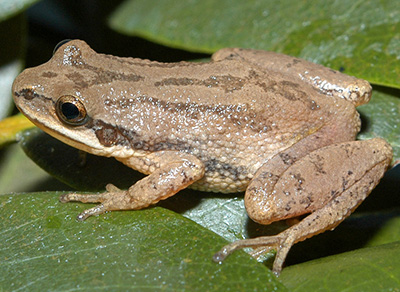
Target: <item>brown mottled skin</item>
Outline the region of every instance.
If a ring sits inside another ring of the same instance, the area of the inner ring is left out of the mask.
[[[132,58],[121,58],[96,53],[83,41],[73,40],[58,48],[51,60],[40,66],[26,70],[18,76],[13,85],[13,94],[17,107],[41,129],[70,145],[96,155],[111,156],[131,167],[148,175],[124,192],[109,184],[105,193],[88,195],[80,194],[63,194],[60,201],[100,202],[98,206],[85,211],[77,217],[81,220],[111,210],[127,210],[144,208],[170,196],[187,187],[208,191],[223,192],[246,191],[245,203],[248,214],[254,220],[262,224],[309,213],[302,221],[275,236],[248,239],[230,244],[215,255],[214,260],[222,260],[235,249],[249,246],[261,253],[273,248],[278,249],[273,271],[279,273],[290,247],[295,243],[336,226],[356,208],[379,182],[392,159],[392,150],[384,140],[378,138],[365,141],[354,141],[360,128],[360,119],[355,107],[370,101],[371,87],[367,82],[297,58],[270,52],[238,49],[224,49],[215,53],[210,63],[194,63],[184,62],[167,64]]]

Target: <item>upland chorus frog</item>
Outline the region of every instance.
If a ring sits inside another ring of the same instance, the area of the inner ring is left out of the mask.
[[[245,191],[245,204],[248,215],[255,221],[262,224],[306,214],[301,221],[275,236],[267,236],[239,241],[226,246],[213,257],[216,262],[222,260],[237,248],[254,247],[257,254],[273,249],[278,250],[272,270],[278,274],[292,244],[338,226],[367,196],[378,183],[392,160],[392,150],[388,143],[379,138],[363,141],[354,141],[361,125],[356,106],[369,102],[372,86],[367,82],[304,60],[271,52],[246,49],[223,49],[215,53],[209,63],[163,63],[98,54],[83,41],[73,40],[59,47],[49,62],[37,67],[27,69],[16,78],[12,89],[16,106],[38,127],[69,145],[96,155],[113,157],[130,167],[148,175],[125,191],[108,184],[106,192],[98,194],[66,194],[59,199],[63,202],[76,201],[100,204],[78,215],[79,221],[112,210],[132,210],[141,209],[167,198],[187,187],[199,190],[227,193]]]

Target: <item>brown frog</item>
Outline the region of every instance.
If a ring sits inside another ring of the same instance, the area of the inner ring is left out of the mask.
[[[141,209],[167,198],[187,187],[200,190],[226,193],[245,191],[245,204],[248,214],[253,220],[262,224],[306,214],[303,220],[277,235],[243,240],[228,245],[214,256],[215,261],[222,260],[235,249],[254,246],[256,255],[274,248],[278,252],[272,269],[278,275],[289,250],[294,243],[335,227],[361,203],[378,183],[392,160],[392,151],[388,143],[379,138],[363,141],[354,141],[360,128],[360,119],[355,106],[367,103],[371,96],[371,87],[368,82],[297,58],[270,52],[245,49],[223,49],[215,53],[210,63],[163,63],[98,54],[82,41],[74,40],[60,46],[48,63],[26,70],[17,77],[12,88],[16,106],[37,126],[65,143],[93,154],[113,157],[130,167],[148,175],[125,191],[108,184],[106,192],[98,194],[67,194],[60,197],[61,202],[77,201],[101,204],[78,215],[79,221],[111,210],[132,210]]]

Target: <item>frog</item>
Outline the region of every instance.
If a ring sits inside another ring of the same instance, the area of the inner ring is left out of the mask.
[[[244,192],[244,203],[247,214],[253,221],[264,225],[291,218],[303,218],[276,235],[244,239],[228,244],[215,253],[213,260],[219,263],[236,250],[251,246],[255,257],[275,249],[276,253],[272,271],[279,276],[289,251],[295,243],[334,228],[353,212],[379,182],[390,165],[392,158],[392,147],[381,137],[357,142],[356,137],[361,125],[360,116],[355,108],[370,101],[372,88],[369,82],[302,59],[278,53],[244,48],[224,48],[214,53],[209,62],[187,62],[166,63],[136,58],[119,57],[97,53],[83,40],[71,40],[57,47],[51,59],[42,65],[24,70],[14,81],[12,91],[15,104],[24,115],[42,130],[69,145],[95,155],[113,157],[125,165],[147,175],[124,191],[109,183],[105,192],[88,194],[82,193],[62,194],[59,200],[64,203],[73,201],[99,204],[82,212],[76,219],[81,220],[110,211],[135,210],[146,208],[172,196],[186,188],[211,192],[229,193]]]

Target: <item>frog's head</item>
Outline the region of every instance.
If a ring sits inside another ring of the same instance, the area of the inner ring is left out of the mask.
[[[105,109],[100,87],[94,82],[98,76],[99,67],[95,67],[88,61],[94,58],[106,58],[93,51],[84,41],[74,40],[61,45],[56,49],[52,58],[46,63],[36,67],[24,70],[14,81],[12,91],[15,103],[19,110],[41,129],[65,143],[82,150],[99,155],[109,156],[114,152],[127,151],[123,141],[119,141],[121,134],[113,123],[103,119]]]

